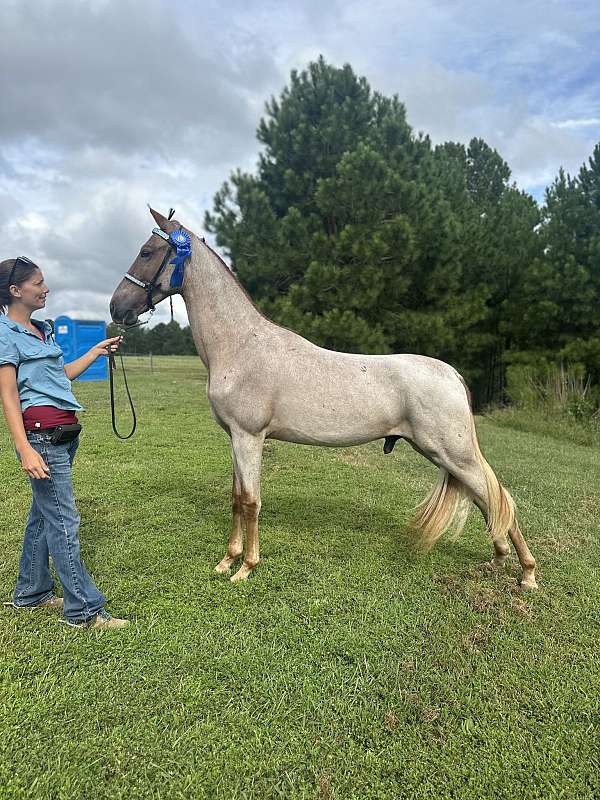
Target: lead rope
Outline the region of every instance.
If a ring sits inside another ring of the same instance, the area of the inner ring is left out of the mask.
[[[125,386],[131,410],[133,423],[131,431],[128,435],[121,435],[117,429],[116,424],[115,402],[114,393],[113,371],[116,369],[116,365],[114,355],[111,350],[108,355],[109,361],[109,378],[110,394],[111,410],[112,430],[117,437],[123,440],[130,439],[136,429],[137,421],[135,409],[128,386],[122,353],[119,350],[119,353]]]
[[[121,435],[117,429],[116,419],[113,372],[117,369],[113,352],[109,349],[108,353],[109,365],[109,379],[112,429],[115,435],[122,440],[126,440],[132,437],[136,429],[137,419],[135,409],[128,386],[123,356],[119,349],[119,352],[125,387],[130,406],[133,424],[131,431],[127,436]],[[153,313],[154,307],[152,300],[152,286],[148,295],[148,307]],[[169,296],[170,303],[171,321],[173,321],[174,317],[172,295]],[[170,207],[168,219],[171,220],[176,210]],[[136,327],[147,323],[139,323],[129,327]]]

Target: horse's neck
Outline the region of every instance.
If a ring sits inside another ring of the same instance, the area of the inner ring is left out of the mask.
[[[209,370],[219,364],[223,365],[234,359],[241,342],[245,340],[247,332],[265,320],[225,265],[204,243],[197,242],[193,250],[193,254],[187,267],[183,294],[192,333],[198,351],[202,360]]]

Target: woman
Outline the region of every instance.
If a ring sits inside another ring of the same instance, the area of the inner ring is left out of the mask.
[[[50,324],[30,318],[34,312],[44,308],[48,291],[41,270],[26,257],[0,262],[0,396],[5,417],[23,469],[31,480],[32,502],[25,533],[18,577],[12,601],[4,604],[19,608],[61,610],[68,625],[79,628],[107,629],[126,627],[127,620],[113,618],[104,608],[106,599],[96,586],[81,560],[78,536],[79,518],[73,494],[71,468],[78,444],[79,427],[75,412],[83,409],[71,392],[71,382],[99,357],[117,349],[123,337],[114,337],[100,342],[78,359],[65,366],[61,349],[53,339]],[[50,554],[63,589],[63,598],[56,597],[49,567]]]

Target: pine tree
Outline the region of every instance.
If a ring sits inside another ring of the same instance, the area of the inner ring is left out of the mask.
[[[415,135],[408,124],[403,103],[372,91],[365,79],[356,76],[349,65],[337,69],[321,59],[300,73],[294,72],[279,99],[271,99],[257,133],[263,149],[255,176],[236,171],[215,196],[213,213],[206,213],[206,224],[227,251],[241,282],[268,315],[320,344],[335,349],[371,352],[417,352],[453,362],[475,385],[479,399],[484,403],[502,396],[506,350],[521,346],[514,336],[515,314],[532,261],[539,255],[538,210],[533,199],[510,184],[510,168],[482,139],[473,139],[468,147],[450,142],[433,149],[427,136]]]

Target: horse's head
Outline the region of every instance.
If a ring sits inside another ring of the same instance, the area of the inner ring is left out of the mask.
[[[110,304],[110,313],[114,322],[128,326],[136,324],[139,316],[149,310],[153,310],[155,305],[168,296],[179,291],[170,285],[171,276],[175,267],[170,264],[175,255],[175,248],[164,238],[182,227],[176,220],[168,219],[158,212],[149,209],[159,229],[142,245],[139,253],[127,273],[114,292]]]

